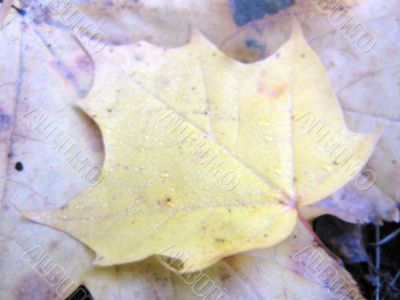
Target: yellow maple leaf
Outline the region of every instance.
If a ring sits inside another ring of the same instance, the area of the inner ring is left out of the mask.
[[[364,135],[351,132],[346,128],[340,106],[334,94],[323,66],[303,37],[299,25],[295,23],[292,38],[275,53],[266,60],[251,64],[244,64],[227,57],[196,32],[189,43],[182,48],[166,50],[141,42],[133,46],[108,47],[95,57],[96,77],[93,88],[81,107],[99,124],[104,139],[106,159],[103,168],[103,180],[74,199],[63,209],[50,212],[23,212],[31,219],[67,232],[95,250],[97,255],[94,264],[104,266],[139,261],[153,255],[178,258],[181,263],[180,270],[186,272],[202,269],[229,255],[248,250],[271,246],[283,240],[293,231],[298,216],[298,207],[316,202],[336,191],[354,177],[368,159],[382,131]]]

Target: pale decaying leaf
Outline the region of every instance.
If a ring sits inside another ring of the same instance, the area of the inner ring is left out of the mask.
[[[236,31],[237,27],[232,17],[229,1],[222,0],[201,2],[195,1],[162,1],[156,0],[146,1],[108,1],[102,0],[94,2],[82,0],[84,1],[70,1],[73,5],[59,1],[50,1],[50,13],[53,18],[63,23],[74,24],[77,19],[72,15],[78,11],[84,14],[98,30],[104,38],[116,44],[128,44],[133,41],[144,40],[157,44],[170,47],[185,44],[189,38],[191,25],[208,32],[213,36],[209,37],[221,41]],[[208,21],[204,22],[205,17]]]
[[[372,186],[367,192],[361,191],[357,185],[353,182],[352,182],[343,188],[329,197],[315,204],[307,206],[302,209],[304,215],[307,219],[312,220],[322,215],[329,214],[351,223],[372,223],[381,224],[385,221],[392,222],[399,222],[399,211],[396,203],[388,195],[384,193],[376,186]]]
[[[312,237],[300,223],[289,238],[275,247],[253,251],[223,259],[211,267],[199,272],[182,275],[164,268],[155,257],[139,263],[105,268],[95,268],[83,276],[82,283],[89,287],[94,298],[99,300],[130,299],[174,299],[178,300],[193,299],[261,299],[265,300],[284,299],[300,300],[305,299],[315,300],[320,299],[363,299],[353,279],[340,265],[315,244]]]
[[[86,244],[97,252],[95,264],[104,266],[141,260],[153,254],[173,255],[171,246],[186,254],[190,263],[184,262],[185,272],[202,269],[231,254],[274,245],[288,236],[293,229],[296,218],[296,205],[303,206],[318,201],[339,189],[359,171],[368,159],[379,137],[379,132],[367,135],[352,133],[346,129],[342,113],[321,63],[303,38],[300,27],[296,23],[291,39],[276,53],[265,61],[250,65],[241,64],[227,57],[196,33],[188,45],[179,49],[165,50],[143,43],[134,46],[113,47],[103,51],[96,62],[97,73],[93,88],[82,106],[99,125],[104,138],[106,158],[103,170],[104,179],[95,187],[87,190],[69,203],[67,207],[54,212],[24,213],[31,219],[66,231]],[[307,114],[323,119],[352,156],[337,157],[320,150],[324,143],[319,134],[305,133],[302,120]]]
[[[87,270],[91,264],[91,253],[77,242],[64,234],[23,220],[13,206],[34,210],[53,209],[63,206],[69,199],[85,189],[87,185],[82,176],[85,172],[76,172],[85,164],[81,161],[87,158],[101,167],[102,161],[102,148],[100,140],[95,134],[95,125],[71,107],[78,98],[78,94],[89,89],[93,75],[93,66],[89,56],[70,34],[55,29],[49,30],[47,26],[30,23],[28,19],[16,15],[12,22],[6,22],[0,34],[0,186],[0,273],[4,275],[0,283],[0,299],[63,299],[76,288],[71,285],[72,280],[78,282],[82,271]],[[57,297],[55,287],[42,278],[56,265],[60,265],[69,277],[62,289],[66,292]],[[40,268],[44,269],[40,275],[34,264],[30,265],[22,256],[32,249],[42,249],[43,255],[47,254],[48,260],[44,260]],[[58,48],[48,51],[51,43]],[[62,36],[62,40],[53,41],[57,35]],[[80,151],[79,156],[74,156]]]
[[[367,166],[376,173],[376,186],[398,203],[400,199],[400,178],[399,174],[400,146],[400,116],[399,103],[400,91],[399,87],[400,57],[400,34],[398,1],[390,0],[383,3],[375,1],[352,1],[346,15],[332,24],[339,24],[351,16],[354,20],[350,23],[362,28],[376,39],[375,45],[365,53],[361,53],[356,46],[357,39],[346,38],[338,28],[330,23],[326,14],[320,14],[321,21],[318,26],[309,26],[307,32],[311,45],[319,54],[331,77],[333,86],[344,109],[346,121],[353,130],[367,132],[379,124],[383,124],[386,128],[384,134]]]
[[[241,9],[235,4],[242,1],[226,0],[206,0],[201,2],[194,0],[178,0],[165,2],[161,0],[123,1],[106,0],[92,1],[79,0],[66,3],[56,0],[50,1],[48,15],[61,24],[68,25],[76,31],[81,28],[81,32],[96,38],[103,38],[115,44],[127,44],[140,40],[145,40],[154,44],[166,47],[174,47],[185,44],[190,36],[190,27],[198,29],[230,56],[246,61],[253,61],[262,58],[285,42],[291,29],[290,16],[282,9],[294,3],[287,1],[276,0],[265,2],[267,6],[280,6],[282,12],[277,19],[273,12],[262,26],[254,23],[242,27],[238,26],[244,24],[237,19],[251,19],[251,12],[245,9]],[[90,26],[84,25],[86,22],[79,22],[79,18],[84,17],[90,20]],[[268,45],[265,45],[263,39],[259,43],[259,38],[268,35]],[[37,19],[43,19],[43,13],[39,13]],[[286,16],[285,22],[280,22],[282,16]],[[280,33],[269,35],[271,31]],[[286,3],[286,5],[279,5],[279,2]],[[252,6],[251,2],[246,5]]]

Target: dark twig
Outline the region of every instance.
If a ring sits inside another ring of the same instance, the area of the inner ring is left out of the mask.
[[[375,299],[378,300],[380,300],[380,287],[381,289],[380,274],[381,257],[380,238],[380,227],[379,225],[375,225],[375,244],[376,242],[375,251],[375,268],[377,273],[376,278],[376,295]]]
[[[370,243],[370,245],[376,246],[377,245],[381,246],[387,243],[395,238],[400,232],[400,228],[396,230],[380,241],[379,242],[378,244],[374,243]]]
[[[395,286],[397,281],[400,277],[400,271],[398,271],[396,275],[392,281],[391,281],[390,285],[393,289]]]

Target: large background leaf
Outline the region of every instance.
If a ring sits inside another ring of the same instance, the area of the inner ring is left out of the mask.
[[[14,208],[13,203],[23,210],[39,210],[59,208],[88,185],[65,160],[56,153],[53,146],[32,130],[28,130],[21,120],[23,115],[39,106],[75,139],[92,160],[101,164],[101,147],[92,125],[68,106],[90,88],[92,69],[90,59],[72,37],[82,38],[40,1],[22,1],[22,6],[27,12],[26,17],[9,16],[0,34],[1,144],[1,235],[0,246],[3,254],[0,263],[1,274],[9,274],[0,282],[0,297],[6,299],[54,299],[54,289],[19,256],[25,252],[39,245],[79,283],[83,272],[89,269],[93,254],[65,234],[22,220]],[[79,7],[110,41],[120,43],[128,43],[140,38],[168,46],[184,44],[189,35],[189,22],[199,28],[230,55],[249,61],[257,60],[271,53],[287,39],[290,29],[290,17],[287,12],[296,13],[314,50],[321,56],[340,99],[347,111],[346,115],[352,129],[372,129],[379,122],[388,126],[377,152],[370,163],[378,175],[378,187],[395,200],[399,192],[399,110],[393,109],[398,107],[399,34],[397,1],[342,1],[356,18],[374,32],[378,38],[377,46],[369,53],[361,55],[336,27],[307,0],[298,1],[287,10],[282,10],[277,14],[266,14],[264,18],[245,24],[236,24],[230,1],[170,1],[166,7],[165,1],[139,1],[135,9],[122,11],[105,1],[78,1]],[[367,205],[351,206],[352,212],[346,216],[353,220],[375,221],[376,217],[391,220],[394,203],[387,199],[384,206],[377,205],[375,197],[366,197],[366,191],[358,195],[357,204],[367,201]],[[112,297],[118,297],[134,278],[139,278],[138,288],[148,287],[152,279],[140,279],[143,273],[130,272],[127,267],[127,285],[121,283],[121,290],[113,292],[109,282],[101,283],[100,293],[90,279],[92,275],[85,277],[85,281],[98,297],[111,290]],[[265,282],[257,278],[257,285],[237,292],[249,291],[247,295],[254,295],[256,289],[265,286]],[[335,213],[337,206],[327,205],[317,212]],[[310,280],[310,287],[317,295],[321,285]],[[53,41],[49,44],[40,39],[35,30]],[[19,172],[14,169],[18,161],[23,162],[24,170]],[[116,270],[100,270],[106,278]],[[300,279],[307,275],[303,268],[299,268]],[[56,54],[49,50],[48,44],[55,45]],[[166,298],[173,298],[174,292],[162,294]],[[158,280],[151,290],[159,291]],[[289,261],[287,254],[281,253],[282,259]],[[285,281],[287,289],[291,287],[291,281]],[[246,282],[246,278],[238,276],[237,280]],[[154,294],[147,294],[147,299],[154,299]],[[250,11],[246,20],[251,20],[253,15]],[[164,278],[156,271],[154,276]],[[363,218],[353,217],[361,213]],[[330,299],[325,293],[322,299]],[[133,25],[126,27],[124,23]]]

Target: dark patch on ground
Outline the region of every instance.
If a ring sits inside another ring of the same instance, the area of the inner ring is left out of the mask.
[[[260,19],[266,14],[275,14],[281,10],[290,6],[294,4],[295,0],[230,0],[233,11],[233,15],[236,25],[242,26],[252,21]]]
[[[89,290],[84,286],[82,285],[78,287],[66,300],[93,300],[93,298]]]
[[[314,230],[328,248],[332,250],[342,258],[347,263],[359,263],[368,261],[368,257],[366,252],[361,229],[361,225],[348,223],[332,216],[326,216],[322,218],[317,218],[314,222]]]
[[[356,281],[362,293],[366,299],[375,300],[375,299],[394,300],[400,299],[400,233],[395,236],[390,235],[399,230],[400,224],[396,223],[386,223],[382,226],[366,225],[361,225],[361,232],[363,241],[367,255],[367,259],[357,263],[348,262],[344,266]],[[350,245],[355,243],[359,245],[358,237],[351,241],[347,238],[338,238],[345,236],[349,237],[354,228],[348,224],[332,216],[322,216],[314,220],[314,231],[319,232],[319,236],[336,255],[343,255],[339,249]],[[376,240],[377,231],[379,232],[381,241],[387,237],[391,236],[388,242],[380,246],[380,253],[376,251],[376,246],[373,244]],[[379,272],[375,267],[377,258],[380,262]],[[328,245],[331,240],[336,240],[336,246]],[[377,284],[380,285],[379,291],[380,295],[377,298]],[[341,247],[339,241],[344,241]],[[332,219],[337,219],[333,222],[332,223]],[[326,229],[327,225],[331,228]],[[325,230],[320,229],[325,228]]]
[[[258,50],[260,52],[261,56],[265,56],[267,53],[267,46],[264,44],[255,39],[250,38],[245,41],[246,45],[246,47]]]

